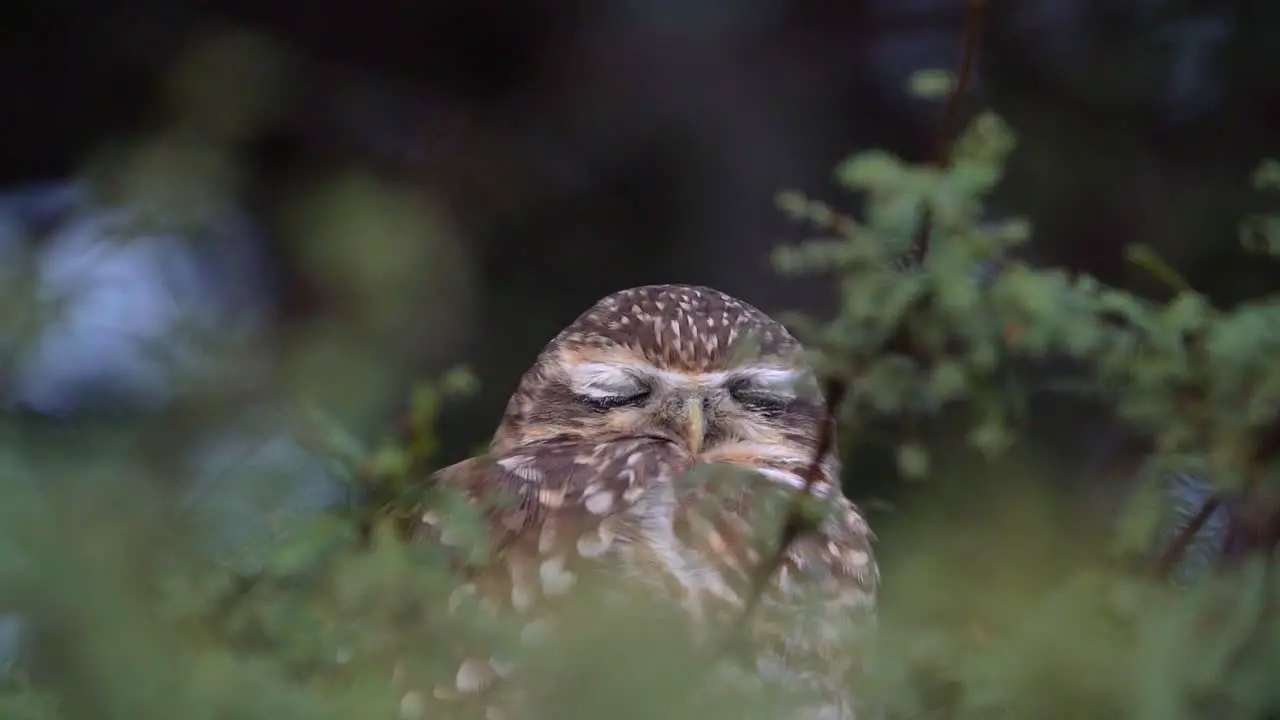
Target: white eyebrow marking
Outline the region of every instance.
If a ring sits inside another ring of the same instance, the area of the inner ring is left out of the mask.
[[[789,398],[797,396],[796,386],[806,374],[802,370],[765,366],[738,368],[733,370],[702,373],[684,373],[660,369],[641,363],[582,362],[567,367],[571,389],[577,394],[597,398],[610,398],[634,393],[642,388],[642,381],[650,380],[672,387],[720,387],[731,381],[746,380],[758,391]]]
[[[752,367],[738,370],[730,375],[733,380],[744,380],[751,384],[757,390],[784,397],[795,397],[797,393],[796,387],[803,377],[803,372],[798,370],[772,367]]]
[[[642,388],[639,378],[652,373],[643,366],[623,363],[586,362],[570,366],[568,370],[571,388],[576,394],[599,399],[616,397],[635,393]]]

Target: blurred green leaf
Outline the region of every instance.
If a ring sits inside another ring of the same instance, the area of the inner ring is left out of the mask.
[[[899,445],[897,453],[898,466],[904,477],[914,480],[928,476],[930,464],[928,449],[919,443],[908,442]]]
[[[954,75],[949,71],[937,69],[930,69],[913,72],[909,79],[909,88],[912,95],[926,99],[945,99],[951,91],[955,83]]]
[[[868,151],[854,156],[841,164],[837,170],[837,178],[841,184],[852,190],[868,190],[873,189],[880,192],[896,190],[906,183],[910,170],[898,157],[884,151]]]
[[[1280,161],[1274,160],[1266,160],[1260,164],[1253,176],[1253,185],[1259,189],[1270,190],[1275,190],[1280,189]]]

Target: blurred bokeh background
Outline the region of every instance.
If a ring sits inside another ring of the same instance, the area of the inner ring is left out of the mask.
[[[336,413],[362,437],[385,435],[414,381],[466,363],[481,380],[478,393],[446,407],[439,427],[443,462],[460,459],[487,439],[519,375],[550,336],[599,297],[626,286],[666,282],[708,284],[771,311],[830,312],[834,288],[775,274],[769,252],[802,234],[773,208],[776,191],[795,188],[854,212],[858,200],[837,190],[830,168],[845,155],[878,146],[916,162],[933,157],[942,107],[903,92],[911,72],[958,63],[965,0],[742,0],[666,1],[328,0],[17,0],[0,11],[0,399],[22,432],[74,434],[95,423],[152,425],[150,459],[184,504],[223,502],[228,513],[257,514],[239,497],[260,473],[293,474],[301,463],[314,482],[290,489],[277,505],[290,511],[334,503],[344,495],[322,463],[288,432],[288,405],[300,397]],[[1028,255],[1146,293],[1161,290],[1124,261],[1126,243],[1146,242],[1223,305],[1275,288],[1277,270],[1238,248],[1237,222],[1264,204],[1248,184],[1258,160],[1280,151],[1280,3],[1264,0],[1023,0],[990,3],[977,76],[963,111],[992,108],[1008,119],[1020,142],[992,213],[1029,216],[1036,231]],[[1092,407],[1049,398],[1041,429],[1063,485],[1088,495],[1096,456],[1119,442]],[[850,476],[851,496],[893,500],[909,489]]]
[[[620,287],[653,281],[713,284],[768,309],[822,311],[830,289],[778,277],[768,264],[769,249],[798,235],[771,205],[776,190],[793,187],[844,205],[829,178],[836,159],[878,145],[915,161],[932,156],[940,107],[902,92],[911,71],[957,64],[964,1],[928,0],[830,3],[789,0],[702,3],[423,1],[327,2],[302,9],[292,3],[177,0],[128,2],[50,0],[5,4],[0,69],[9,98],[0,114],[4,269],[54,294],[80,289],[77,329],[57,332],[7,370],[11,398],[45,412],[128,402],[155,404],[165,382],[135,358],[137,339],[158,337],[174,312],[193,312],[228,341],[245,337],[266,363],[269,345],[318,323],[360,326],[371,353],[409,377],[465,360],[489,383],[448,425],[452,440],[477,440],[491,424],[516,376],[549,335],[594,299]],[[970,110],[990,106],[1008,118],[1021,141],[998,207],[1035,220],[1035,259],[1086,270],[1114,283],[1129,280],[1122,246],[1137,240],[1154,245],[1199,286],[1229,301],[1269,286],[1275,270],[1247,259],[1235,246],[1235,222],[1252,208],[1248,172],[1277,143],[1280,8],[1269,2],[1031,0],[991,4]],[[410,230],[395,247],[410,264],[392,263],[409,287],[385,327],[359,319],[352,282],[338,281],[314,252],[323,229],[299,226],[296,204],[346,184],[375,195],[384,184],[432,230]],[[122,202],[175,202],[178,183],[208,206],[199,232],[220,237],[195,251],[175,241],[196,233],[175,225],[122,252],[91,251]],[[170,198],[102,179],[131,167],[158,177]],[[395,404],[395,384],[370,391],[377,403]]]

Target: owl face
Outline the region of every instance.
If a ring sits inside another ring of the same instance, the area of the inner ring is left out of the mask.
[[[717,291],[702,287],[663,285],[624,290],[604,298],[563,331],[549,344],[518,387],[495,439],[495,450],[504,450],[532,442],[566,439],[606,442],[612,439],[650,436],[672,441],[700,460],[793,469],[810,462],[823,412],[823,402],[800,346],[783,327],[753,307]]]

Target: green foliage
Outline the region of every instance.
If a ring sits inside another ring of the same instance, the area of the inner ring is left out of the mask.
[[[1249,250],[1273,256],[1280,253],[1280,215],[1262,214],[1254,214],[1247,217],[1242,224],[1240,235],[1242,244]],[[1260,190],[1273,192],[1280,190],[1280,161],[1271,160],[1263,163],[1256,172],[1253,179],[1255,187]]]
[[[355,516],[327,515],[302,520],[275,541],[259,571],[247,580],[232,563],[211,561],[181,540],[157,548],[136,507],[111,509],[101,502],[108,494],[145,492],[144,486],[119,477],[80,499],[42,491],[23,473],[36,463],[20,457],[5,475],[0,525],[22,548],[7,555],[0,586],[15,589],[8,604],[65,649],[40,666],[36,677],[17,671],[0,688],[0,719],[13,720],[88,718],[400,718],[404,688],[393,685],[393,668],[406,668],[421,690],[451,683],[460,658],[455,648],[490,647],[502,658],[521,659],[514,641],[523,626],[490,615],[471,599],[454,593],[459,580],[440,546],[405,542],[399,521],[407,514],[440,513],[476,546],[485,542],[478,515],[465,513],[459,499],[435,492],[422,481],[437,461],[438,449],[431,440],[441,402],[470,393],[476,381],[461,370],[417,386],[406,419],[408,437],[367,448],[318,414],[307,419],[312,442],[327,449],[367,498]],[[590,595],[563,610],[573,621],[529,670],[540,690],[530,699],[530,717],[668,717],[679,708],[697,707],[699,716],[727,720],[769,711],[779,700],[750,689],[720,697],[698,692],[710,663],[662,606],[634,608],[623,618]],[[90,455],[95,466],[120,467],[120,459],[99,446]],[[37,513],[42,507],[73,522],[74,534]],[[600,647],[628,649],[602,663]]]
[[[1016,258],[1016,248],[1030,238],[1030,222],[1020,218],[987,223],[983,198],[996,187],[1015,139],[999,117],[986,112],[970,123],[946,169],[910,165],[880,150],[861,153],[840,164],[835,175],[842,186],[866,198],[860,220],[792,192],[778,197],[781,210],[827,235],[777,250],[776,266],[788,274],[824,273],[838,282],[843,302],[828,323],[797,317],[793,325],[810,346],[822,372],[840,377],[853,389],[841,415],[855,445],[882,419],[893,419],[898,472],[906,479],[932,478],[970,491],[940,490],[951,512],[944,517],[910,518],[895,530],[902,539],[896,562],[886,558],[886,619],[873,687],[894,717],[1187,717],[1206,711],[1221,717],[1251,717],[1280,703],[1272,678],[1280,667],[1279,646],[1264,641],[1280,631],[1274,618],[1275,584],[1259,565],[1180,591],[1119,574],[1107,564],[1108,551],[1152,548],[1157,523],[1158,481],[1168,471],[1204,472],[1221,488],[1251,487],[1250,503],[1275,488],[1276,466],[1261,452],[1280,406],[1280,321],[1278,297],[1263,297],[1228,312],[1214,307],[1144,246],[1134,245],[1130,259],[1169,287],[1173,297],[1158,302],[1055,268],[1036,268]],[[1131,429],[1154,438],[1156,446],[1127,510],[1112,528],[1076,516],[1065,523],[1041,505],[1048,492],[1017,456],[1029,390],[1016,381],[1022,369],[1048,358],[1066,359],[1079,370],[1076,390],[1108,405]],[[1243,223],[1242,238],[1248,248],[1273,254],[1280,227],[1274,216],[1252,216]],[[965,469],[931,460],[932,444],[947,453],[950,438],[962,436],[983,460]],[[1001,512],[1038,518],[1033,527],[1003,532],[983,523],[1002,523]],[[1254,179],[1260,188],[1280,188],[1280,164],[1266,163]],[[916,93],[945,95],[946,82],[931,76],[912,81]],[[923,241],[929,252],[919,263],[905,258]],[[993,510],[993,493],[1022,500]],[[958,544],[976,554],[952,556],[948,548]]]
[[[933,69],[914,72],[909,79],[909,87],[911,94],[926,99],[943,99],[952,91],[954,84],[954,79],[949,71]]]
[[[831,319],[793,318],[821,374],[842,378],[853,389],[841,415],[853,449],[892,418],[891,453],[902,475],[938,498],[897,518],[883,557],[883,625],[864,691],[896,718],[1249,717],[1280,704],[1274,586],[1259,563],[1182,590],[1114,572],[1094,552],[1149,546],[1155,532],[1157,480],[1169,468],[1204,471],[1220,486],[1274,486],[1275,469],[1256,452],[1280,402],[1280,300],[1265,297],[1230,311],[1216,309],[1142,246],[1131,257],[1170,287],[1173,297],[1161,303],[1016,258],[1032,227],[1023,217],[990,223],[984,201],[999,183],[1016,138],[999,116],[985,112],[968,125],[945,168],[910,165],[884,151],[866,151],[839,164],[835,177],[865,201],[860,220],[793,192],[779,195],[780,208],[825,236],[777,250],[776,267],[787,274],[823,274],[839,287],[841,301]],[[210,559],[185,518],[174,519],[129,446],[95,438],[69,450],[64,441],[50,448],[9,432],[0,443],[0,600],[27,617],[47,655],[7,676],[0,690],[0,720],[203,718],[397,718],[405,708],[390,678],[397,662],[423,680],[453,677],[459,644],[507,647],[515,630],[452,593],[457,577],[443,548],[405,542],[405,529],[426,512],[443,514],[475,553],[487,549],[477,514],[424,481],[442,460],[435,425],[442,403],[468,395],[477,379],[459,370],[412,389],[403,435],[368,447],[318,411],[302,418],[312,444],[330,455],[360,501],[350,511],[297,518],[274,531],[252,578],[230,557]],[[575,620],[535,666],[530,718],[779,717],[781,699],[745,689],[722,698],[696,694],[711,662],[659,609],[619,618],[601,602],[566,609]],[[1030,393],[1020,368],[1052,356],[1082,367],[1080,388],[1158,446],[1127,511],[1112,525],[1071,516],[1034,480],[1041,473],[1023,432]],[[326,207],[290,219],[315,244],[313,265],[354,299],[369,327],[395,333],[420,256],[406,259],[399,239],[433,233],[431,219],[409,197],[370,180],[347,178],[322,192]],[[364,358],[329,352],[359,343],[318,339],[295,360],[296,394],[341,402],[378,383]],[[1240,235],[1249,249],[1275,254],[1280,220],[1260,214],[1246,219]],[[256,42],[238,37],[229,45],[212,45],[180,73],[204,78],[227,52],[263,53]],[[231,137],[271,109],[259,92],[215,128]],[[915,76],[912,92],[940,98],[954,82],[945,72]],[[1255,178],[1261,188],[1280,188],[1280,166],[1269,162]],[[845,461],[856,483],[863,458],[856,448]],[[187,103],[207,109],[208,99],[194,90]],[[352,237],[378,241],[354,254]],[[919,261],[912,252],[923,238],[930,251]],[[428,319],[440,325],[452,310],[443,307]],[[206,173],[230,182],[213,162]],[[954,437],[975,451],[958,454]]]

